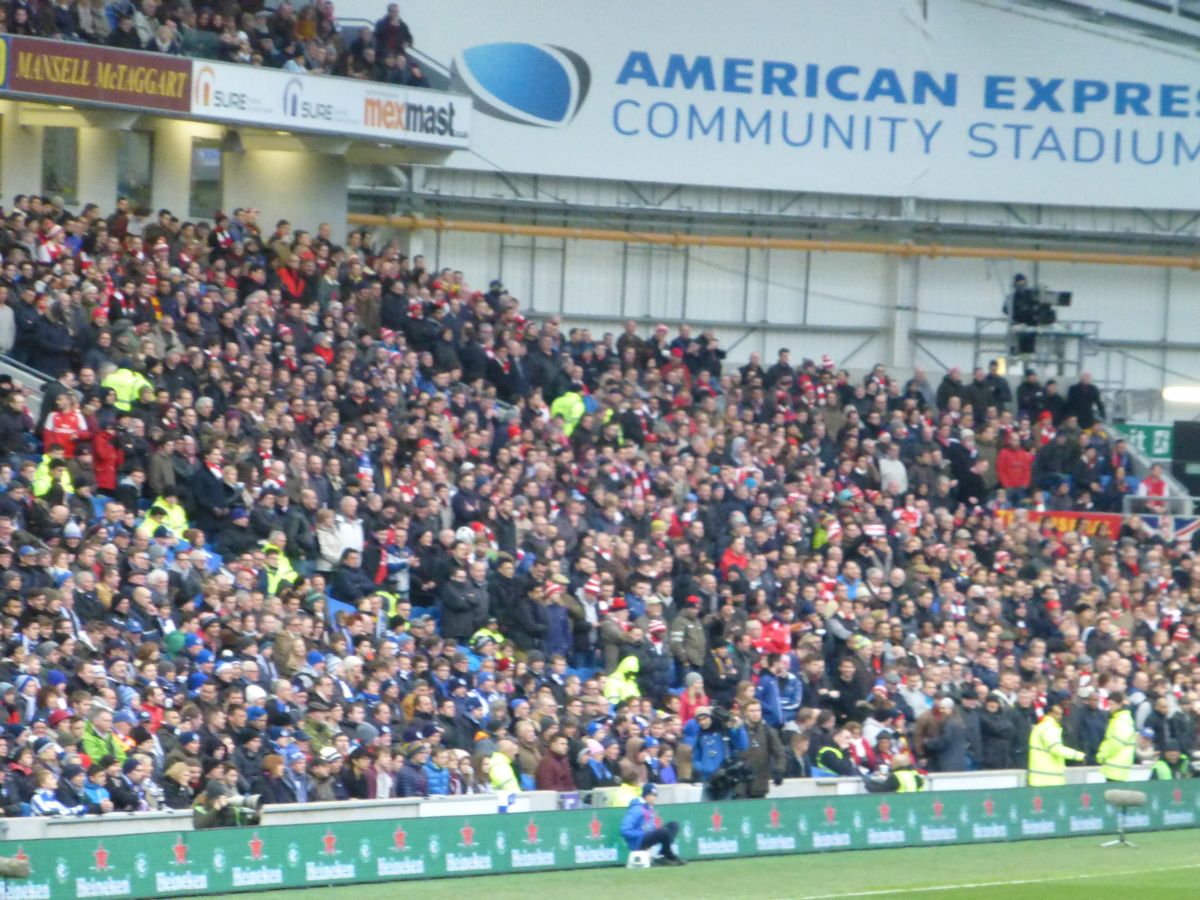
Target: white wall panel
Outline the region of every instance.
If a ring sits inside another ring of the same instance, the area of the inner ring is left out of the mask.
[[[568,316],[579,316],[586,313],[621,316],[621,268],[622,244],[612,242],[572,241],[568,243],[565,290],[564,288],[565,311]]]
[[[531,301],[534,285],[531,264],[533,260],[533,242],[531,238],[505,236],[502,240],[500,263],[501,267],[499,276],[511,294],[527,305],[537,301]]]
[[[488,282],[500,275],[500,238],[497,236],[456,232],[443,232],[439,239],[433,235],[425,235],[419,245],[414,243],[411,252],[424,254],[428,266],[436,270],[446,266],[463,271],[464,276],[473,289],[486,291]]]
[[[1073,307],[1060,313],[1061,318],[1102,321],[1103,336],[1132,340],[1161,340],[1163,336],[1164,318],[1165,275],[1163,270],[1121,266],[1092,266],[1053,263],[1040,265],[1037,280],[1051,289],[1073,291]]]
[[[562,310],[564,302],[564,280],[562,274],[564,247],[563,241],[557,239],[535,238],[532,243],[530,251],[533,257],[531,301],[536,310],[557,313]]]
[[[645,245],[629,245],[627,257],[625,286],[627,299],[626,314],[630,316],[645,316],[653,318],[678,321],[681,315],[684,274],[683,251],[665,247]]]
[[[712,248],[691,248],[688,252],[688,277],[687,320],[741,321],[748,301],[746,276],[747,264],[747,252],[742,249]],[[752,259],[749,267],[752,273],[757,266]]]
[[[916,327],[922,330],[971,332],[975,326],[974,317],[998,317],[1003,315],[1003,303],[1015,269],[1006,261],[965,260],[961,259],[922,259],[917,260],[919,278],[918,287]]]
[[[889,323],[892,312],[894,291],[891,262],[881,257],[858,254],[832,253],[813,253],[809,284],[808,322],[812,324],[843,325],[849,322],[862,326],[883,326]]]
[[[762,309],[755,307],[750,318],[793,324],[803,322],[805,281],[808,266],[809,254],[795,251],[771,251],[763,254],[764,261],[754,275],[762,277]]]
[[[1171,270],[1166,333],[1175,341],[1200,342],[1200,272],[1180,269]],[[1190,366],[1200,378],[1200,366],[1194,358]]]

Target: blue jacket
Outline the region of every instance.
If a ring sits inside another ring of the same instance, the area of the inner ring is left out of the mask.
[[[784,723],[780,686],[775,676],[769,673],[763,673],[760,677],[756,690],[756,697],[762,705],[763,717],[769,726],[780,729]]]
[[[722,732],[715,729],[703,732],[694,718],[685,726],[683,738],[686,743],[693,748],[693,771],[699,779],[707,781],[729,758],[729,750],[744,751],[748,748],[748,739],[744,728],[740,727],[728,731],[728,748]]]
[[[800,679],[788,671],[783,677],[776,679],[780,695],[780,700],[785,723],[793,718],[802,703],[803,686]]]
[[[654,812],[652,807],[639,797],[631,801],[622,821],[620,831],[630,850],[640,850],[644,834],[654,828]]]
[[[544,652],[548,659],[552,654],[560,654],[569,658],[573,647],[573,628],[567,607],[557,604],[550,604],[546,606],[547,634],[543,637],[544,647]]]
[[[427,783],[428,794],[434,796],[450,794],[450,774],[448,769],[435,766],[432,762],[427,762],[423,768]]]

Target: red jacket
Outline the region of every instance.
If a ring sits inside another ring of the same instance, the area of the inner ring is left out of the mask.
[[[734,567],[739,568],[743,573],[749,564],[749,556],[745,554],[738,555],[731,546],[724,551],[719,564],[720,573],[723,579],[728,577],[729,570]]]
[[[118,472],[124,460],[123,450],[114,445],[111,435],[107,431],[101,430],[93,438],[94,458],[94,466],[97,488],[104,491],[111,492],[116,489]]]
[[[536,786],[538,790],[567,791],[575,791],[576,787],[570,763],[566,757],[560,757],[551,752],[547,752],[542,756],[536,771]]]
[[[1029,487],[1034,456],[1033,452],[1023,449],[1015,449],[1006,446],[998,454],[996,466],[998,480],[1001,486],[1007,489],[1017,488],[1022,489]]]

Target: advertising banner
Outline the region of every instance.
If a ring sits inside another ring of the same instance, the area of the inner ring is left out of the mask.
[[[464,149],[469,143],[472,106],[469,98],[425,89],[398,87],[353,79],[298,75],[270,69],[249,70],[244,66],[201,60],[192,61],[193,70],[190,112],[194,117],[219,122],[285,130],[315,132],[407,144]]]
[[[480,17],[475,0],[422,0],[403,5],[427,70],[475,96],[478,118],[473,155],[459,154],[451,165],[523,173],[765,189],[961,200],[1097,206],[1191,208],[1200,164],[1200,51],[1155,40],[1122,28],[1010,5],[962,0],[761,0],[732,7],[717,0],[558,2],[549,16],[542,0],[495,0]],[[374,18],[376,6],[352,0],[338,12]]]
[[[1048,519],[1059,532],[1073,531],[1091,536],[1100,535],[1115,541],[1119,539],[1122,520],[1121,515],[1113,513],[1095,513],[1064,511],[1063,512],[1022,511],[1028,520],[1040,527],[1042,521]],[[996,517],[1006,528],[1011,526],[1016,517],[1016,510],[1001,510],[996,512]]]
[[[5,36],[4,41],[4,89],[10,92],[53,100],[71,100],[168,112],[186,113],[190,106],[191,61],[167,55],[133,52],[80,43],[41,40],[19,36]]]
[[[29,858],[33,877],[5,885],[8,900],[111,897],[117,898],[185,896],[295,887],[621,865],[628,854],[618,831],[624,810],[604,809],[211,830],[0,843],[0,854]],[[659,807],[663,818],[680,822],[679,850],[688,859],[1000,841],[1106,833],[1115,830],[1115,814],[1104,801],[1104,785],[1050,788],[700,803]],[[1200,808],[1200,782],[1138,782],[1149,795],[1149,805],[1126,814],[1125,827],[1131,831],[1195,826]]]

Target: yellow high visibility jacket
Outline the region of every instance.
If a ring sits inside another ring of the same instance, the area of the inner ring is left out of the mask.
[[[641,787],[638,785],[632,785],[623,782],[619,787],[615,789],[610,797],[610,807],[614,807],[627,808],[634,799],[641,797]]]
[[[165,510],[167,514],[163,523],[172,533],[175,537],[182,540],[189,526],[187,515],[185,510],[181,504],[169,502],[165,497],[160,496],[153,502],[152,507],[159,507]]]
[[[1101,772],[1108,781],[1126,781],[1130,779],[1135,758],[1136,742],[1136,729],[1131,712],[1127,709],[1121,708],[1110,717],[1105,736],[1097,752],[1097,760],[1101,765]]]
[[[1028,765],[1028,785],[1032,787],[1062,785],[1066,783],[1065,774],[1066,760],[1084,761],[1085,753],[1068,747],[1062,743],[1062,729],[1059,722],[1047,715],[1035,726],[1030,735]]]
[[[564,422],[564,433],[569,437],[585,413],[586,407],[583,398],[578,392],[570,391],[560,396],[551,404],[550,413],[552,417],[562,415]]]
[[[272,570],[269,566],[264,566],[267,579],[267,593],[271,595],[277,594],[280,586],[285,582],[290,586],[295,583],[299,576],[289,559],[274,544],[263,544],[264,552],[274,551],[278,553],[278,566]]]
[[[927,790],[926,780],[917,772],[911,769],[902,769],[893,771],[899,785],[897,792],[919,792]]]
[[[47,494],[54,485],[50,467],[51,457],[47,453],[43,457],[35,471],[31,486],[34,496],[41,497]],[[60,472],[59,483],[66,494],[74,494],[73,482],[69,470],[65,466]]]
[[[116,396],[115,403],[118,409],[128,412],[132,409],[132,404],[138,400],[143,387],[153,387],[153,383],[140,373],[130,369],[121,368],[113,372],[103,380],[102,387],[113,390]]]
[[[508,756],[500,751],[495,751],[490,758],[489,779],[492,789],[498,793],[520,792],[521,788],[515,773],[512,762]]]
[[[604,696],[612,704],[618,704],[626,699],[641,696],[637,681],[637,676],[640,669],[640,665],[637,657],[633,655],[627,655],[618,665],[605,681]]]

